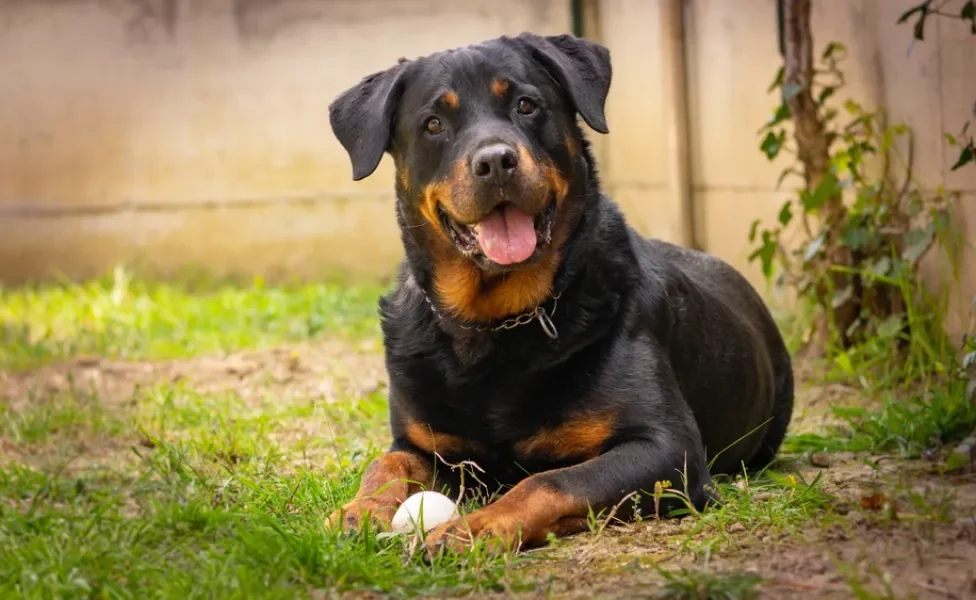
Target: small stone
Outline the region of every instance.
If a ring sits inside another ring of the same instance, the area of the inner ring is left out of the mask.
[[[813,453],[810,457],[810,461],[811,465],[821,468],[826,468],[830,467],[831,463],[831,458],[829,454],[821,452],[819,453]]]
[[[736,534],[745,533],[746,529],[745,525],[737,522],[732,524],[728,526],[727,531],[730,534]]]

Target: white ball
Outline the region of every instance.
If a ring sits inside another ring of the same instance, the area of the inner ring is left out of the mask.
[[[412,531],[420,528],[422,523],[424,534],[437,526],[454,518],[458,515],[456,504],[445,495],[432,491],[422,491],[408,497],[396,511],[391,524],[393,532],[400,533]]]

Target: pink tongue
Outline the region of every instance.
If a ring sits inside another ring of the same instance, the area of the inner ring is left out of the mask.
[[[507,205],[492,212],[474,227],[479,244],[486,257],[498,264],[507,265],[521,262],[529,258],[534,252],[537,241],[533,218],[514,206]]]

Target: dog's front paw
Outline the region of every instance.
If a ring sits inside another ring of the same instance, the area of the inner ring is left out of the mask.
[[[509,514],[499,510],[492,510],[490,506],[442,524],[433,529],[425,538],[425,544],[428,555],[436,555],[443,551],[458,553],[472,548],[476,540],[484,540],[487,550],[494,552],[500,552],[518,550],[521,545],[522,535],[522,527],[515,515]]]
[[[325,525],[328,530],[340,527],[345,531],[359,531],[367,521],[375,531],[385,531],[390,528],[396,507],[383,506],[380,502],[368,499],[351,501],[335,511],[326,519]]]

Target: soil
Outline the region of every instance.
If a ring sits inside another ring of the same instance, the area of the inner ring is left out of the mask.
[[[533,591],[505,591],[492,596],[591,598],[657,597],[663,580],[656,567],[714,574],[755,573],[763,578],[757,592],[763,598],[851,598],[860,587],[871,592],[860,597],[976,598],[976,473],[942,474],[937,460],[905,460],[890,456],[832,454],[805,457],[799,471],[809,479],[821,473],[828,491],[839,498],[828,518],[816,518],[792,535],[730,527],[731,540],[706,553],[679,552],[677,546],[691,519],[646,522],[619,526],[557,542],[555,546],[535,552],[537,558],[515,568],[517,574],[536,583]],[[203,391],[235,390],[246,400],[275,395],[312,398],[331,403],[382,389],[386,382],[381,346],[375,341],[356,343],[334,340],[279,349],[165,362],[130,362],[101,359],[79,360],[23,373],[0,374],[0,398],[14,404],[30,401],[31,394],[49,394],[85,385],[107,406],[126,402],[138,388],[164,381],[185,381]],[[799,384],[793,431],[816,432],[831,422],[830,406],[863,401],[854,390],[843,386]],[[44,455],[26,453],[0,438],[0,461],[25,461],[41,467]],[[118,440],[86,440],[86,450],[96,456],[128,451]],[[808,364],[797,366],[798,380],[816,380]]]

